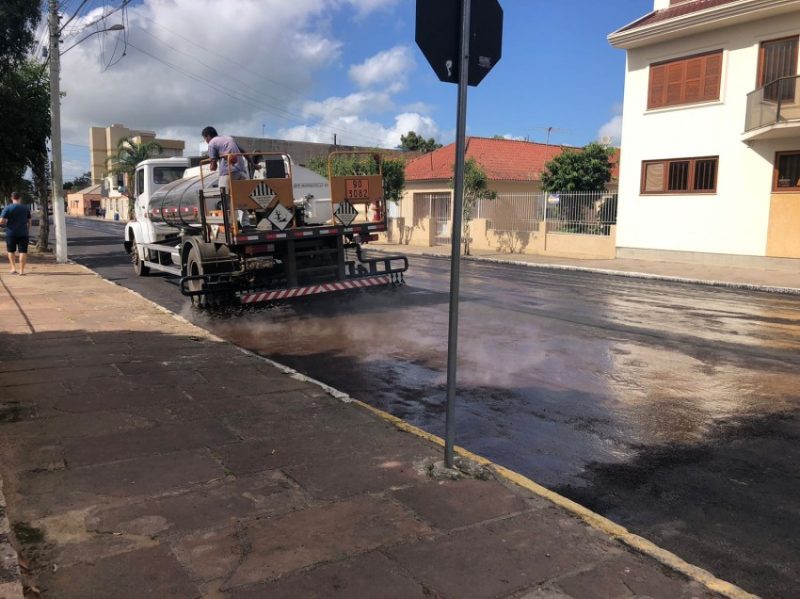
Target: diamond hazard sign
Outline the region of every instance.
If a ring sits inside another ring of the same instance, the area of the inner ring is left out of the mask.
[[[281,204],[278,204],[272,211],[268,217],[268,220],[277,228],[282,231],[288,226],[291,221],[293,216],[292,212]]]
[[[250,198],[263,208],[267,208],[277,195],[275,193],[267,184],[263,182],[257,185],[250,194]]]
[[[356,209],[347,200],[339,203],[333,214],[346,226],[350,225],[356,217],[358,213]]]

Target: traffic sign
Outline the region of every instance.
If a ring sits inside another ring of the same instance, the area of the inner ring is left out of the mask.
[[[462,4],[462,0],[417,0],[416,11],[416,42],[441,81],[451,83],[459,83],[459,57]],[[503,12],[498,0],[471,0],[471,7],[468,79],[469,86],[477,86],[500,59],[502,46]]]

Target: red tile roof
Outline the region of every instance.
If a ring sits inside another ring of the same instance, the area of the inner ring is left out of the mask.
[[[564,150],[573,148],[521,141],[504,139],[467,137],[466,158],[474,158],[483,169],[489,180],[500,181],[524,181],[539,180],[545,164]],[[407,181],[440,180],[452,178],[455,153],[455,144],[451,144],[407,162],[405,172]]]
[[[715,7],[733,2],[738,0],[687,0],[686,2],[680,3],[661,10],[651,12],[640,19],[620,30],[621,31],[629,31],[637,28],[689,14],[699,11]]]

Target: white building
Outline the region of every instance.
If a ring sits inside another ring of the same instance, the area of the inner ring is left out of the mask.
[[[800,258],[800,90],[797,85],[798,36],[800,32],[800,0],[655,0],[653,12],[609,35],[611,45],[627,50],[617,234],[618,256],[687,259],[754,264],[772,262],[765,258]]]

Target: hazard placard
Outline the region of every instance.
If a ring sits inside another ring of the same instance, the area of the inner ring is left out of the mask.
[[[293,216],[292,212],[281,204],[277,204],[268,217],[268,220],[277,228],[281,231],[284,231],[291,221]]]
[[[345,197],[349,200],[369,200],[369,180],[366,178],[349,178],[345,180],[345,191],[346,193]]]
[[[338,220],[348,227],[355,219],[359,212],[347,201],[343,201],[337,205],[334,214]]]
[[[260,182],[253,190],[250,195],[250,198],[260,206],[265,209],[270,205],[276,196],[275,192],[270,186],[263,182]]]

